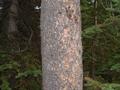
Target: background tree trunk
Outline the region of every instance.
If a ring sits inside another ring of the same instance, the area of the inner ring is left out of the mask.
[[[18,10],[17,5],[18,7],[18,0],[11,0],[11,4],[9,12],[9,20],[8,25],[9,23],[8,29],[8,33],[13,33],[17,31],[18,31],[17,28],[17,20]]]
[[[42,50],[42,54],[43,74],[43,90],[82,90],[83,86],[83,75],[82,56],[82,52],[81,35],[81,31],[80,12],[80,0],[42,0],[41,11],[41,38],[42,38],[41,42],[42,46],[41,45]]]

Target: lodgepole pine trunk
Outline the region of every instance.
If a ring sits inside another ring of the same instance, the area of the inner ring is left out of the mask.
[[[80,11],[80,0],[42,0],[41,7],[41,46],[42,52],[41,50],[42,55],[43,81],[43,90],[83,90],[83,75],[82,56],[82,52],[81,33],[81,23],[80,16],[81,18]]]

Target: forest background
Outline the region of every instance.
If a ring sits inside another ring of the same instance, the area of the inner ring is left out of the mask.
[[[0,86],[1,90],[41,90],[41,84],[42,76],[41,78],[42,73],[41,68],[41,61],[40,38],[40,9],[41,1],[39,0],[16,0],[17,6],[16,4],[15,17],[16,24],[14,24],[16,27],[14,32],[10,30],[10,20],[8,19],[11,12],[10,12],[12,4],[9,0],[3,0],[5,1],[0,0]],[[120,0],[81,0],[82,25],[82,34],[83,50],[84,78],[84,90],[120,90]]]

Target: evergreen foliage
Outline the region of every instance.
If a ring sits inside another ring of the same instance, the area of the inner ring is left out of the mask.
[[[84,74],[85,79],[84,90],[120,90],[120,0],[97,0],[97,8],[94,7],[94,0],[81,0],[82,23],[82,28],[83,52]],[[41,90],[41,73],[42,75],[41,66],[40,46],[39,27],[39,22],[40,14],[39,10],[35,10],[34,7],[40,5],[40,0],[18,0],[19,2],[19,14],[17,19],[18,21],[17,22],[19,33],[15,34],[15,39],[10,40],[7,34],[6,22],[8,13],[7,14],[10,4],[9,0],[5,0],[4,7],[1,12],[2,12],[1,16],[0,17],[0,89],[3,90]],[[95,19],[97,16],[97,24],[95,23]]]

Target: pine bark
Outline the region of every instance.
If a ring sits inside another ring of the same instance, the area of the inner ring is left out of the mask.
[[[80,16],[81,18],[80,9],[80,0],[42,0],[41,9],[41,46],[42,52],[41,50],[42,55],[43,81],[43,90],[83,90],[83,75],[82,56],[82,52],[81,33],[81,23]]]

